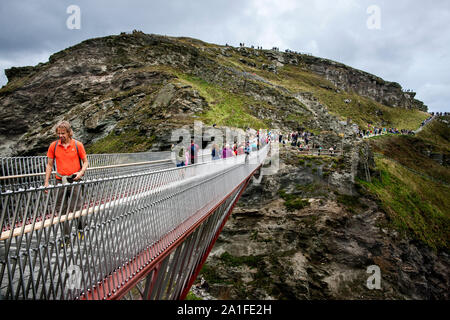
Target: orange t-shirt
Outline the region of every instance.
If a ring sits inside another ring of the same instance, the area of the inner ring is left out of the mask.
[[[55,152],[55,145],[56,141],[51,144],[48,150],[47,155],[48,158],[56,159],[57,172],[61,175],[67,176],[71,175],[76,172],[78,172],[81,168],[79,159],[83,159],[87,156],[83,144],[77,140],[78,154],[75,144],[75,140],[71,139],[70,145],[66,148],[61,144],[61,140],[59,140]],[[56,179],[60,179],[57,175]]]

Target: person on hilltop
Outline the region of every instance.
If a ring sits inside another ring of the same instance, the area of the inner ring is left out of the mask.
[[[54,164],[56,164],[56,172],[55,176],[57,185],[62,184],[71,184],[75,181],[80,181],[84,175],[88,167],[89,163],[87,159],[87,155],[83,144],[73,138],[73,131],[68,121],[60,121],[55,128],[55,132],[59,139],[51,143],[48,149],[47,155],[48,159],[45,176],[44,187],[48,187]],[[55,209],[56,213],[62,215],[79,210],[83,207],[81,202],[83,189],[80,185],[72,185],[67,187],[66,193],[63,188],[58,190]],[[63,231],[67,242],[70,232],[69,221],[65,221]],[[78,229],[80,230],[84,228],[83,218],[77,218]]]

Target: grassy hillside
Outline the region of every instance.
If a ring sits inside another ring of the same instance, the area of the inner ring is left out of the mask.
[[[417,137],[428,143],[432,144],[436,151],[437,152],[446,152],[450,153],[450,116],[444,116],[446,117],[441,117],[435,121],[433,121],[424,127],[422,131],[418,133]]]
[[[376,165],[380,175],[378,178],[374,178],[371,183],[360,181],[361,184],[366,187],[368,191],[376,195],[379,199],[383,208],[389,216],[391,226],[403,234],[407,234],[421,241],[434,249],[449,250],[450,228],[450,187],[441,183],[437,183],[412,172],[395,162],[387,158],[381,156],[376,158]]]
[[[370,145],[375,154],[376,169],[380,175],[373,179],[371,183],[364,181],[359,181],[369,192],[377,196],[391,220],[391,224],[395,229],[410,235],[435,249],[449,249],[450,229],[450,167],[441,164],[427,156],[427,150],[433,153],[443,153],[447,158],[450,153],[450,127],[440,119],[430,123],[416,136],[385,136],[370,140]]]
[[[450,126],[439,120],[435,120],[427,125],[420,133],[415,136],[389,135],[370,139],[370,143],[372,150],[398,162],[398,163],[423,174],[430,176],[435,179],[450,183],[450,168],[442,165],[432,159],[427,155],[429,152],[434,153],[444,154],[447,158],[450,157]]]
[[[247,127],[256,128],[268,128],[268,124],[254,116],[248,108],[249,105],[257,105],[260,107],[271,108],[265,103],[259,102],[252,99],[245,95],[231,92],[227,89],[206,81],[198,77],[191,76],[186,74],[179,74],[179,80],[186,84],[191,85],[207,101],[210,108],[199,116],[200,120],[209,125],[216,124],[220,126],[226,126],[246,129]]]
[[[347,92],[337,89],[332,82],[308,70],[303,65],[286,65],[278,69],[277,74],[262,69],[262,64],[268,64],[271,62],[262,55],[245,57],[246,64],[242,62],[242,56],[234,52],[230,57],[221,57],[217,59],[218,62],[262,77],[274,85],[283,87],[293,92],[310,92],[324,105],[328,108],[329,112],[344,120],[351,118],[353,122],[357,124],[362,128],[367,128],[368,124],[383,127],[390,127],[413,130],[419,128],[421,122],[427,118],[429,114],[420,110],[389,107],[368,98],[360,96],[352,92]],[[350,103],[345,103],[346,98],[350,100]]]
[[[36,75],[52,69],[57,61],[70,60],[76,56],[82,66],[82,73],[89,76],[93,84],[82,82],[90,89],[85,92],[71,87],[65,79],[57,89],[65,94],[53,96],[51,105],[72,106],[66,111],[56,110],[49,116],[64,115],[68,118],[77,117],[83,123],[98,122],[102,125],[92,125],[86,143],[90,152],[129,152],[146,151],[152,146],[154,135],[158,140],[159,127],[174,128],[192,124],[196,120],[201,120],[207,124],[243,128],[269,128],[273,125],[293,131],[300,125],[317,134],[317,122],[327,126],[321,119],[313,119],[314,106],[306,106],[295,97],[297,93],[310,93],[312,102],[315,98],[332,113],[342,120],[350,119],[364,129],[368,124],[403,129],[416,129],[429,114],[420,111],[389,107],[353,93],[340,90],[331,82],[309,70],[307,56],[288,54],[289,62],[284,61],[281,52],[215,45],[187,37],[180,38],[153,36],[137,32],[132,34],[91,39],[52,55],[47,64],[35,67],[30,74],[19,74],[0,90],[0,96],[8,95],[20,102],[20,95],[14,98],[12,93],[26,86],[39,87],[33,82]],[[103,83],[111,76],[110,85],[97,90],[102,82],[97,82],[96,65],[90,66],[96,59],[107,66],[106,71],[102,71]],[[194,114],[179,108],[180,104],[189,105],[199,101],[207,103],[199,105]],[[36,104],[48,104],[46,95],[37,94],[37,98],[29,98]],[[168,103],[161,105],[154,102],[164,94]],[[102,140],[93,140],[93,133],[102,133]],[[92,56],[93,48],[101,48],[96,57]],[[175,85],[175,89],[165,92],[169,83]],[[39,139],[31,134],[24,138]],[[306,100],[310,100],[310,94],[305,94]],[[90,100],[91,104],[81,106]],[[38,124],[32,123],[30,129]],[[46,133],[47,127],[40,134]],[[108,128],[104,133],[102,128]],[[109,130],[114,127],[114,133]]]
[[[329,112],[339,117],[343,120],[349,118],[362,128],[367,128],[368,124],[383,127],[396,127],[400,129],[417,129],[422,121],[428,117],[428,113],[417,110],[411,110],[400,108],[394,108],[383,105],[368,98],[360,96],[354,93],[337,90],[331,82],[298,66],[287,65],[280,69],[278,79],[279,83],[294,91],[304,91],[313,93],[320,103],[324,105],[328,108]],[[350,103],[344,103],[346,99],[350,100]]]

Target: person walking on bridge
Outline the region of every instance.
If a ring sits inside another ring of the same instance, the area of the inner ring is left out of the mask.
[[[186,152],[185,147],[182,145],[172,148],[175,153],[176,161],[176,167],[181,167],[185,166]]]
[[[73,139],[73,131],[68,121],[60,121],[55,128],[55,132],[59,139],[50,144],[47,154],[48,159],[45,177],[44,187],[48,187],[54,164],[56,163],[56,172],[55,176],[57,184],[71,183],[75,181],[80,181],[84,175],[89,165],[85,149],[82,143]],[[68,186],[65,191],[62,187],[58,192],[55,209],[57,215],[61,210],[61,216],[81,209],[82,188],[79,186]],[[67,242],[70,232],[69,221],[64,221],[64,234]],[[78,229],[83,229],[83,219],[77,219],[78,225]]]
[[[248,139],[245,143],[245,149],[244,147],[245,157],[245,164],[249,163],[248,162],[248,158],[251,151],[250,144],[249,146],[249,142]]]
[[[190,154],[190,164],[194,164],[197,163],[198,159],[199,146],[193,142],[195,141],[193,140],[191,140],[191,143],[189,148]]]

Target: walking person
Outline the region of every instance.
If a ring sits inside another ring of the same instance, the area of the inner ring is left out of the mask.
[[[80,181],[84,175],[89,165],[84,147],[82,143],[73,139],[73,131],[68,121],[60,121],[55,128],[55,132],[59,139],[50,144],[47,154],[48,159],[45,177],[44,187],[48,187],[50,178],[55,163],[56,165],[56,172],[55,176],[57,185],[71,183],[75,181]],[[64,215],[81,209],[83,204],[81,202],[83,188],[79,185],[74,186],[69,186],[65,189],[61,188],[58,191],[58,195],[56,201],[55,214],[59,214]],[[63,232],[67,242],[71,230],[69,220],[64,222]],[[76,219],[78,229],[81,230],[84,228],[84,222],[82,217]]]
[[[245,154],[245,162],[247,165],[248,161],[248,158],[251,151],[250,144],[249,146],[249,142],[247,139],[244,150]]]
[[[198,145],[194,143],[194,140],[191,140],[191,143],[189,151],[190,151],[190,164],[194,164],[196,163],[198,159],[198,155],[199,147]]]
[[[185,166],[185,153],[186,151],[184,146],[181,145],[174,148],[174,149],[176,157],[176,167],[180,167]]]
[[[216,160],[219,159],[219,149],[216,143],[215,142],[212,146],[211,153],[212,160]]]

